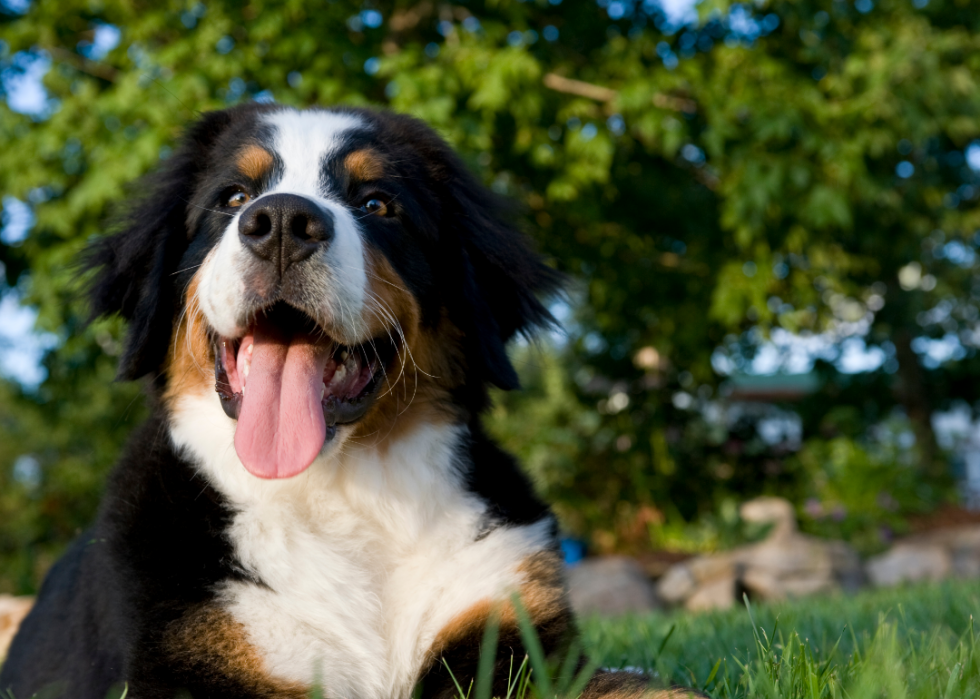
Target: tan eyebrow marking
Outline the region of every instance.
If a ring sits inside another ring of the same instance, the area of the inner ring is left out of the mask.
[[[384,175],[385,167],[385,163],[383,159],[376,151],[369,149],[362,149],[351,153],[344,159],[344,164],[351,176],[358,180],[367,181],[380,179]]]
[[[255,180],[261,179],[272,167],[274,160],[272,155],[265,149],[257,145],[252,144],[244,148],[238,157],[236,163],[238,168],[241,173]]]

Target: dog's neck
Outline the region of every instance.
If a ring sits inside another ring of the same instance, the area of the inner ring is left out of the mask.
[[[265,480],[250,474],[240,462],[234,448],[235,423],[225,416],[214,394],[191,394],[183,397],[173,405],[170,415],[170,435],[174,444],[235,510],[287,505],[293,513],[306,509],[312,520],[328,515],[327,510],[338,507],[359,512],[367,519],[380,518],[385,528],[398,535],[407,535],[431,517],[444,516],[457,502],[469,509],[477,505],[464,493],[460,446],[468,434],[466,425],[420,423],[411,430],[399,434],[396,441],[348,440],[318,457],[306,471],[292,478]]]

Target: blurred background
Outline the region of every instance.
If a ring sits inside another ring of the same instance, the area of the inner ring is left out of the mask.
[[[863,557],[878,555],[904,536],[980,521],[980,432],[976,420],[980,397],[980,12],[971,0],[532,0],[438,1],[0,0],[0,593],[32,593],[59,552],[94,516],[107,472],[128,433],[146,414],[139,386],[112,382],[123,329],[118,319],[89,324],[73,264],[88,239],[104,234],[115,207],[140,191],[129,184],[169,156],[183,128],[201,112],[252,100],[293,105],[371,104],[417,115],[443,134],[488,186],[520,202],[524,226],[551,262],[574,279],[568,297],[553,305],[564,329],[513,348],[525,390],[496,396],[490,428],[524,463],[541,493],[555,504],[567,536],[567,555],[627,554],[654,578],[689,555],[729,550],[760,539],[768,521],[738,506],[761,495],[782,497],[803,532],[841,543]]]

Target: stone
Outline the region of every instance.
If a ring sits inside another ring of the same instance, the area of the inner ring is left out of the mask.
[[[21,622],[30,610],[34,601],[33,597],[20,596],[0,595],[0,661],[4,658]]]
[[[953,566],[952,556],[949,550],[936,543],[920,542],[900,542],[884,553],[869,559],[866,565],[868,578],[872,584],[879,587],[896,585],[902,583],[928,580],[935,581],[941,580],[949,576]]]
[[[759,600],[781,600],[841,589],[852,590],[860,586],[865,578],[858,554],[843,542],[826,541],[798,532],[793,505],[784,499],[773,497],[761,497],[743,504],[740,509],[741,517],[746,521],[774,524],[764,541],[727,552],[700,556],[676,565],[669,570],[658,583],[657,591],[661,599],[670,604],[682,604],[689,609],[727,608],[739,602],[742,590]]]
[[[669,604],[676,604],[682,602],[694,592],[697,582],[687,565],[680,563],[673,566],[661,577],[657,584],[656,590],[660,599]]]
[[[581,616],[597,615],[610,616],[650,611],[658,607],[652,584],[639,564],[631,558],[619,556],[609,556],[587,559],[567,569],[570,602],[576,613]]]
[[[769,535],[769,539],[782,537],[793,533],[797,531],[795,512],[791,503],[783,498],[764,496],[743,503],[739,509],[739,514],[742,520],[749,522],[775,525]]]
[[[696,592],[687,599],[684,606],[691,611],[702,611],[712,609],[727,609],[732,607],[736,600],[736,593],[737,581],[735,575],[727,575],[715,579],[699,587]]]
[[[956,577],[966,579],[975,579],[980,578],[980,551],[968,546],[957,546],[952,549],[952,574]]]
[[[698,583],[702,584],[710,582],[722,577],[729,577],[734,576],[737,562],[736,557],[731,553],[719,553],[719,554],[700,556],[685,563]]]

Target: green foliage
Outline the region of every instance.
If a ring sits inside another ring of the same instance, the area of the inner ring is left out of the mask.
[[[804,529],[825,537],[849,540],[861,553],[874,553],[884,548],[895,534],[907,533],[907,516],[931,510],[946,495],[938,485],[924,482],[914,467],[915,452],[887,438],[869,446],[846,437],[837,437],[829,440],[811,439],[795,457],[804,475],[803,481],[807,490],[801,520]]]
[[[523,223],[555,264],[577,278],[567,346],[544,365],[528,399],[505,397],[493,420],[561,507],[569,526],[615,547],[637,547],[659,516],[692,520],[734,493],[772,492],[795,480],[780,456],[768,452],[747,425],[720,432],[700,411],[724,382],[711,365],[716,347],[758,344],[771,327],[847,334],[866,324],[869,343],[894,348],[871,410],[862,409],[863,428],[898,405],[907,413],[919,441],[922,471],[942,472],[944,459],[933,446],[929,415],[953,399],[978,400],[972,328],[976,320],[976,174],[963,164],[963,149],[980,135],[980,16],[961,0],[933,0],[923,9],[908,0],[879,0],[867,14],[835,0],[772,0],[740,10],[779,21],[756,37],[735,33],[722,0],[701,3],[701,24],[675,32],[658,12],[633,2],[619,19],[595,3],[492,0],[447,5],[401,0],[376,5],[382,22],[350,0],[315,7],[293,0],[234,1],[35,0],[23,16],[0,11],[0,71],[16,71],[16,56],[49,55],[53,65],[44,82],[57,107],[32,118],[0,105],[0,192],[31,202],[37,223],[22,244],[0,244],[4,276],[39,312],[38,326],[63,340],[44,362],[50,376],[33,395],[8,386],[0,394],[0,482],[6,523],[0,537],[0,588],[28,591],[54,551],[93,515],[102,478],[129,429],[144,412],[134,388],[109,382],[122,331],[117,321],[89,326],[72,263],[90,237],[104,234],[117,203],[126,204],[128,184],[168,155],[184,126],[199,112],[258,97],[288,104],[375,104],[418,115],[440,131],[488,184],[524,203]],[[925,367],[911,343],[947,334],[962,337],[964,357]],[[25,497],[10,482],[14,460],[26,453],[41,463],[42,482]],[[103,57],[82,51],[101,22],[119,27],[122,41]],[[912,263],[919,264],[920,281],[902,286],[898,274]],[[910,178],[895,175],[904,160],[914,168]]]

